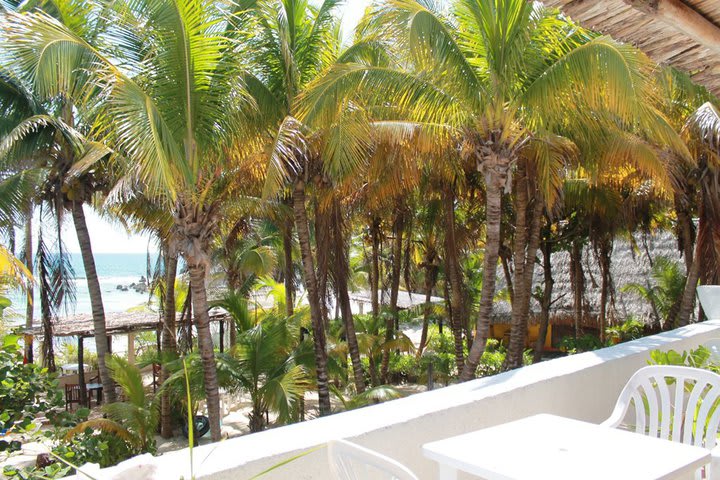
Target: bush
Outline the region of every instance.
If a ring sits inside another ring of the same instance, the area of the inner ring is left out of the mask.
[[[598,337],[589,334],[585,334],[576,340],[574,337],[570,336],[563,337],[560,342],[560,349],[570,354],[574,354],[596,350],[603,347],[603,346]]]
[[[0,353],[0,430],[6,433],[28,433],[36,427],[35,420],[42,415],[51,415],[52,410],[63,405],[62,393],[54,377],[48,371],[35,364],[23,364],[23,351],[19,344],[19,336],[6,336],[2,341]],[[0,451],[15,450],[19,449],[19,445],[0,440]]]
[[[610,327],[606,329],[607,338],[612,342],[619,343],[629,341],[643,337],[645,325],[641,322],[633,318],[630,318],[621,324],[616,326]]]
[[[414,354],[400,354],[390,353],[389,372],[393,383],[401,383],[405,382],[414,383],[418,383],[419,379],[423,371],[419,362]]]

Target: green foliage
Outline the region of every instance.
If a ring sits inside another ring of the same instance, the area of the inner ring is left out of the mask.
[[[711,370],[720,373],[720,366],[711,364],[709,361],[711,353],[705,346],[700,346],[694,350],[684,351],[680,353],[674,350],[665,351],[657,350],[650,351],[650,359],[647,364],[654,365],[666,365],[687,366],[697,368],[702,368]]]
[[[659,321],[665,324],[672,320],[673,314],[678,307],[683,294],[686,281],[686,277],[679,263],[662,256],[656,259],[651,271],[652,285],[650,281],[645,285],[637,283],[630,283],[621,288],[622,292],[633,293],[649,303],[658,313],[660,317]]]
[[[155,432],[157,428],[159,417],[159,404],[154,397],[149,397],[145,391],[141,372],[137,366],[131,364],[125,359],[116,356],[108,357],[107,363],[114,381],[122,388],[126,401],[112,403],[104,405],[102,409],[107,418],[100,418],[88,420],[79,424],[67,432],[65,438],[72,441],[77,434],[90,434],[93,430],[103,432],[121,440],[127,445],[126,450],[132,455],[150,452],[154,453],[156,449],[155,442]]]
[[[38,416],[49,414],[53,409],[63,406],[62,394],[53,375],[49,374],[47,370],[35,364],[23,364],[23,352],[17,336],[5,336],[0,347],[0,429],[5,432],[26,433],[38,428],[34,421]],[[4,440],[0,440],[0,451],[11,449],[10,444]]]
[[[72,467],[58,463],[54,463],[43,468],[33,467],[28,467],[20,468],[12,466],[5,466],[2,473],[6,477],[11,479],[26,480],[51,480],[64,478],[72,473]]]
[[[567,336],[562,338],[559,345],[560,349],[571,355],[574,354],[596,350],[602,348],[603,346],[598,337],[590,334],[585,334],[576,339],[572,336]]]
[[[497,339],[488,339],[488,341],[480,362],[478,366],[478,375],[483,376],[489,376],[501,373],[504,360],[505,362],[506,352],[505,347],[503,347]]]
[[[637,339],[643,337],[645,325],[641,322],[633,318],[629,318],[624,322],[622,324],[606,328],[606,333],[608,340],[620,343]]]
[[[239,386],[250,394],[253,406],[250,422],[251,431],[259,431],[265,427],[264,412],[269,411],[276,413],[280,422],[285,423],[297,420],[300,414],[301,401],[305,393],[311,386],[307,368],[300,359],[302,350],[295,350],[296,335],[290,331],[284,318],[269,316],[253,328],[244,332],[238,336],[236,345],[232,353],[235,362],[231,363],[230,375]]]

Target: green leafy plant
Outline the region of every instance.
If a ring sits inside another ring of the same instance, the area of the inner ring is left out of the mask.
[[[127,443],[132,453],[137,454],[150,452],[155,453],[155,432],[157,428],[159,417],[158,398],[147,395],[144,388],[142,374],[137,366],[131,364],[125,359],[116,356],[108,357],[107,363],[113,379],[122,389],[127,400],[104,405],[102,409],[108,418],[101,418],[93,419],[80,423],[66,434],[66,440],[71,440],[76,435],[91,430],[98,430],[115,435]]]
[[[332,384],[330,388],[332,394],[342,403],[344,410],[351,410],[375,404],[377,404],[403,397],[402,392],[390,385],[382,385],[368,389],[362,393],[350,396],[346,396]]]
[[[621,288],[622,292],[632,293],[649,302],[660,317],[658,320],[662,323],[670,322],[673,312],[677,309],[684,291],[686,280],[682,267],[677,262],[661,256],[656,258],[651,271],[651,280],[647,284],[631,283]]]
[[[560,349],[571,355],[574,354],[596,350],[603,347],[603,346],[598,337],[589,334],[585,334],[576,339],[572,336],[567,336],[562,338],[559,345]]]
[[[714,371],[720,373],[720,367],[709,362],[711,352],[703,346],[699,346],[697,349],[680,352],[673,350],[666,351],[654,350],[650,352],[650,359],[647,364],[654,365],[667,365],[688,366],[696,368],[702,368]]]
[[[645,325],[641,322],[633,318],[629,318],[624,322],[619,325],[606,328],[606,333],[608,340],[615,343],[619,343],[633,340],[643,337]]]
[[[23,353],[17,336],[5,336],[0,347],[0,430],[6,433],[29,433],[37,428],[35,421],[38,416],[47,414],[63,405],[62,394],[53,375],[36,364],[23,364]],[[19,444],[0,440],[0,451],[19,450]]]

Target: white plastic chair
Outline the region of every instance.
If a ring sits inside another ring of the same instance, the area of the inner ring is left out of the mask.
[[[635,421],[635,432],[663,439],[711,449],[712,459],[711,467],[705,469],[705,478],[716,480],[720,479],[720,448],[716,447],[716,439],[720,422],[720,376],[710,371],[682,366],[657,365],[641,368],[630,379],[621,392],[612,414],[602,425],[615,428],[629,417],[629,422]],[[695,475],[696,479],[702,478],[702,468]]]
[[[416,476],[406,467],[394,460],[378,453],[344,440],[335,440],[328,443],[328,454],[330,466],[335,478],[343,480],[419,480]]]

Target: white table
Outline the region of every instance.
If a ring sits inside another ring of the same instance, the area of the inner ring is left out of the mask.
[[[694,471],[711,461],[709,450],[650,437],[639,434],[547,414],[541,414],[478,431],[423,445],[424,456],[440,464],[440,480],[455,480],[460,470],[488,480],[554,480],[667,479],[692,478]]]

